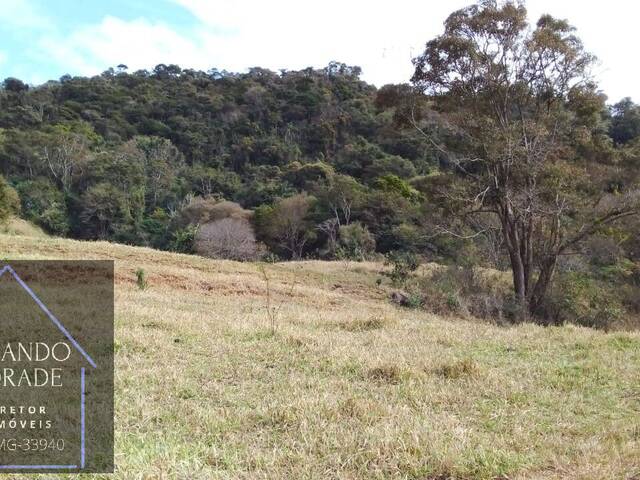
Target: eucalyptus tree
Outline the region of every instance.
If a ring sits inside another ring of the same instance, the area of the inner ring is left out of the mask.
[[[577,145],[589,141],[594,131],[592,121],[605,104],[589,74],[595,59],[584,48],[573,27],[566,21],[543,15],[533,27],[528,24],[525,4],[487,0],[452,13],[445,22],[444,33],[427,43],[425,51],[415,60],[414,85],[428,95],[443,127],[436,135],[425,130],[437,148],[446,153],[453,166],[450,182],[442,192],[452,208],[458,208],[463,217],[489,213],[496,218],[510,261],[515,295],[523,315],[536,312],[545,298],[560,256],[571,251],[582,241],[612,222],[638,213],[638,190],[607,191],[606,169],[599,170],[599,176],[592,175],[585,159],[581,157]]]

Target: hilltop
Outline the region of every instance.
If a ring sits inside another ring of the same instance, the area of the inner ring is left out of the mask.
[[[616,479],[640,474],[640,440],[638,436],[640,333],[606,333],[577,326],[543,327],[531,324],[503,327],[486,322],[436,316],[423,311],[397,307],[389,302],[390,284],[379,273],[387,267],[377,263],[303,261],[272,264],[237,263],[107,243],[0,235],[5,259],[115,259],[116,271],[116,478],[147,476],[151,478],[571,478]],[[135,270],[144,269],[149,285],[145,291],[137,288]]]

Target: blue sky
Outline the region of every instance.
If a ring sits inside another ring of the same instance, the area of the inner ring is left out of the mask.
[[[214,68],[242,71],[254,65],[275,70],[323,66],[334,59],[363,67],[363,79],[379,85],[407,81],[411,74],[411,58],[419,54],[426,41],[442,31],[442,23],[451,11],[468,4],[472,0],[386,0],[324,0],[320,2],[299,0],[0,0],[0,78],[13,76],[35,84],[64,75],[94,75],[123,62],[132,70],[152,67],[159,63],[176,63],[183,67],[205,69]],[[625,0],[610,0],[606,3],[575,0],[529,0],[527,4],[532,20],[545,12],[571,20],[588,49],[597,55],[601,62],[593,73],[612,102],[628,95],[640,102],[640,63],[630,53],[638,41],[636,20],[640,17],[640,2]]]

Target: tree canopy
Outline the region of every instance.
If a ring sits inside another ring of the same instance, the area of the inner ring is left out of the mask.
[[[588,75],[594,57],[585,51],[573,27],[566,22],[543,14],[533,29],[529,28],[524,4],[486,0],[451,14],[445,23],[445,32],[427,43],[424,53],[415,60],[414,83],[430,96],[448,134],[437,148],[450,153],[452,165],[450,179],[454,186],[447,185],[441,192],[451,205],[456,205],[463,218],[480,214],[494,215],[510,260],[515,294],[522,309],[534,312],[541,306],[554,273],[559,256],[573,250],[581,241],[617,220],[637,214],[640,207],[640,190],[633,176],[613,191],[611,183],[619,173],[617,165],[606,163],[606,142],[600,129],[600,114],[605,110],[604,99]],[[621,141],[632,130],[633,112],[629,105],[619,105],[614,108],[613,132],[619,132]],[[582,152],[585,148],[598,158],[597,164],[588,165]]]

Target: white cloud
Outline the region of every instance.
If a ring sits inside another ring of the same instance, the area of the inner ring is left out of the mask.
[[[278,0],[266,2],[247,0],[228,1],[224,0],[174,0],[189,10],[203,23],[204,27],[234,32],[229,43],[232,51],[221,56],[225,67],[236,70],[258,65],[273,69],[296,69],[311,66],[321,67],[333,59],[364,68],[364,78],[377,84],[407,81],[412,73],[411,57],[417,55],[428,38],[441,30],[442,22],[451,11],[467,4],[469,0],[454,0],[440,3],[399,0],[393,3],[378,1],[363,2],[339,0],[326,0],[322,2],[308,2],[292,0]]]
[[[73,73],[96,74],[108,67],[124,63],[132,69],[151,68],[159,63],[176,63],[183,67],[206,69],[214,67],[242,72],[253,65],[275,70],[325,66],[331,59],[363,67],[363,79],[378,85],[408,81],[412,73],[411,58],[420,54],[427,40],[442,32],[442,23],[451,11],[469,4],[473,0],[455,0],[436,2],[420,0],[373,1],[326,0],[322,2],[308,2],[297,0],[172,0],[191,12],[199,20],[189,32],[183,34],[165,23],[142,19],[127,21],[108,15],[98,24],[83,26],[63,37],[50,31],[40,41],[40,50]],[[640,6],[621,0],[610,0],[606,9],[599,4],[577,0],[529,0],[528,5],[533,21],[544,11],[568,19],[576,26],[587,47],[601,58],[602,63],[596,71],[602,87],[613,101],[627,94],[640,101],[640,91],[638,86],[639,64],[628,58],[629,50],[635,43],[635,19],[640,15]],[[26,0],[17,3],[28,10]]]
[[[70,70],[86,75],[96,74],[108,67],[124,63],[132,69],[148,68],[160,63],[177,63],[184,66],[204,67],[206,54],[201,45],[182,36],[166,25],[159,23],[153,23],[143,19],[126,21],[107,15],[100,24],[80,28],[64,39],[44,38],[40,45],[62,65],[68,65]]]
[[[444,2],[418,0],[372,1],[326,0],[322,2],[308,2],[297,0],[173,0],[189,10],[207,26],[218,29],[222,28],[237,32],[230,46],[234,54],[221,57],[234,70],[256,65],[272,68],[301,68],[309,65],[322,66],[332,59],[363,66],[365,80],[378,84],[407,81],[412,73],[411,58],[422,52],[425,41],[442,32],[442,23],[453,10],[471,4],[473,0],[451,0]],[[640,16],[640,3],[623,0],[609,0],[604,8],[601,2],[585,2],[581,0],[529,0],[527,4],[531,21],[535,21],[543,12],[567,19],[578,28],[578,34],[585,42],[586,47],[600,58],[601,63],[594,72],[603,89],[614,101],[625,95],[630,95],[640,102],[640,90],[637,79],[640,75],[640,64],[629,57],[629,51],[637,42],[637,20]]]
[[[53,34],[46,35],[39,42],[41,52],[72,72],[87,75],[95,74],[124,62],[131,69],[150,68],[159,63],[176,63],[183,67],[206,69],[214,67],[235,71],[243,71],[255,65],[276,70],[326,66],[332,59],[363,67],[365,79],[378,84],[407,81],[411,74],[411,56],[415,56],[428,36],[421,25],[424,19],[413,15],[409,8],[391,8],[383,3],[362,4],[333,0],[312,4],[290,0],[271,2],[240,0],[236,2],[189,0],[174,0],[190,10],[201,22],[185,36],[166,24],[141,19],[127,21],[108,15],[99,24],[83,26],[64,37]],[[426,19],[437,28],[454,5],[436,7]],[[466,0],[455,0],[462,6]]]
[[[33,29],[48,29],[52,27],[52,23],[50,19],[40,14],[35,7],[31,4],[29,0],[11,0],[10,5],[3,5],[0,9],[0,21],[4,26],[8,26],[16,28]]]

